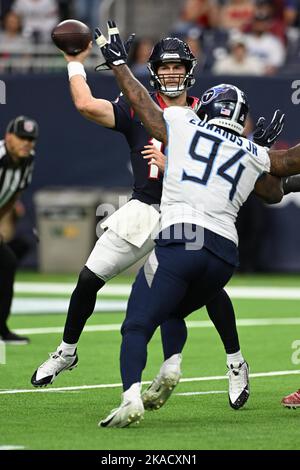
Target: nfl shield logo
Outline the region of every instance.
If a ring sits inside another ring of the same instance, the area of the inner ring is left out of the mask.
[[[33,122],[28,120],[24,122],[24,130],[29,133],[33,132],[34,128],[34,124]]]

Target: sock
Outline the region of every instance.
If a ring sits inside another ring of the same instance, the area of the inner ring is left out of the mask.
[[[175,354],[171,356],[171,357],[164,361],[164,362],[161,367],[160,372],[161,373],[163,373],[170,370],[180,370],[180,366],[182,359],[182,355],[180,354]]]
[[[240,350],[235,353],[231,354],[227,354],[227,365],[234,364],[238,363],[239,364],[244,362],[245,361],[242,354]]]
[[[187,337],[187,328],[184,319],[178,318],[170,318],[169,320],[164,322],[160,327],[161,331],[162,344],[163,344],[164,359],[168,359],[173,355],[177,353],[181,353],[185,344]]]
[[[141,383],[139,382],[135,382],[137,383],[132,384],[129,389],[126,390],[123,394],[123,399],[126,400],[132,400],[133,398],[140,397],[141,395]]]
[[[57,349],[58,351],[62,350],[62,355],[74,355],[76,350],[77,346],[78,343],[70,344],[66,343],[63,341],[62,341]]]
[[[148,339],[138,331],[131,330],[123,332],[121,329],[123,336],[121,347],[120,360],[120,367],[123,386],[123,390],[127,391],[133,384],[141,382],[142,372],[145,367],[147,359],[147,347]]]
[[[81,334],[88,319],[92,314],[94,310],[98,291],[104,286],[105,282],[99,278],[91,271],[86,267],[84,267],[80,274],[76,287],[72,294],[70,301],[63,337],[63,341],[68,344],[74,344],[78,342]]]
[[[238,334],[236,326],[235,314],[231,300],[228,295],[223,288],[216,297],[206,304],[207,311],[211,320],[216,328],[219,334],[224,346],[226,353],[230,355],[230,354],[234,353],[240,349]]]

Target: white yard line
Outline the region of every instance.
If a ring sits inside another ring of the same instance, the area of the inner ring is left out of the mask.
[[[242,299],[275,299],[292,300],[296,300],[300,299],[300,288],[294,287],[261,287],[238,286],[234,287],[226,287],[227,292],[231,298]]]
[[[262,299],[286,299],[284,300],[300,299],[300,288],[296,287],[287,287],[247,286],[233,286],[225,288],[231,298],[249,299],[253,298]],[[73,283],[62,283],[16,282],[15,285],[15,292],[19,294],[27,293],[32,294],[63,294],[67,295],[71,294],[75,286]],[[101,296],[129,296],[131,289],[131,284],[111,284],[105,285],[101,292]]]
[[[37,334],[47,334],[62,333],[64,329],[64,327],[44,327],[40,328],[28,328],[14,329],[14,331],[18,334],[28,334],[32,335]],[[85,326],[84,331],[85,332],[90,332],[111,331],[119,331],[121,327],[121,324],[106,324],[108,325],[102,324],[104,325],[97,325]]]
[[[14,286],[15,293],[25,294],[59,294],[68,295],[72,293],[74,289],[76,284],[70,283],[46,283],[40,282],[16,282]],[[131,290],[131,284],[109,284],[104,286],[101,290],[101,295],[120,296],[128,296]]]
[[[240,327],[273,326],[279,325],[281,326],[296,325],[300,325],[300,316],[295,318],[269,318],[247,319],[243,319],[237,320],[237,326]],[[40,328],[25,328],[15,329],[14,331],[19,334],[29,335],[42,334],[49,334],[62,333],[64,328],[62,327],[42,327]],[[84,327],[84,332],[118,331],[120,330],[122,324],[103,324],[101,325],[92,325]],[[213,328],[214,326],[211,321],[186,321],[188,328]]]
[[[26,293],[33,296],[24,298],[17,296],[14,299],[12,307],[12,313],[17,314],[37,314],[66,313],[69,305],[69,298],[42,297],[38,298],[33,295],[39,294],[50,295],[58,295],[63,294],[69,296],[74,289],[74,285],[70,283],[59,284],[57,283],[26,283],[17,282],[15,285],[15,291],[18,295]],[[251,287],[238,286],[225,288],[232,299],[269,299],[300,300],[300,288],[292,287]],[[116,299],[119,297],[128,297],[132,287],[128,284],[113,284],[107,285],[102,289],[95,308],[95,312],[114,312],[125,311],[127,307],[127,299]],[[111,299],[104,298],[108,296],[116,297]]]
[[[173,395],[184,396],[203,395],[216,394],[224,394],[229,392],[227,391],[207,391],[203,392],[192,392],[176,393]]]
[[[112,388],[122,387],[122,383],[116,383],[114,384],[104,384],[88,385],[68,387],[52,388],[39,388],[25,389],[21,390],[15,389],[10,390],[8,389],[0,389],[0,394],[6,395],[10,394],[35,393],[49,393],[65,391],[84,390]],[[271,377],[291,375],[296,375],[300,374],[300,370],[288,370],[284,371],[276,371],[257,373],[251,373],[250,376],[252,378],[258,378]],[[215,376],[203,377],[185,378],[180,380],[181,384],[182,383],[209,381],[229,379],[226,375],[224,376]],[[142,382],[142,384],[151,384],[150,380],[145,382]]]
[[[12,306],[12,314],[44,314],[65,313],[65,315],[68,310],[69,304],[69,299],[41,298],[14,298]],[[122,312],[126,311],[127,305],[127,300],[105,300],[101,299],[96,303],[95,312]]]
[[[15,445],[0,445],[0,451],[3,450],[20,450],[25,449],[25,446]]]

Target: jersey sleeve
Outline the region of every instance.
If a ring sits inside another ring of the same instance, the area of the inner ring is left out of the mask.
[[[185,118],[189,110],[187,108],[176,106],[172,106],[164,109],[163,117],[167,124],[169,124],[176,121]]]
[[[114,112],[115,120],[115,125],[114,130],[121,132],[125,134],[130,131],[132,125],[132,121],[134,116],[134,112],[122,94],[120,94],[118,98],[112,103]]]
[[[270,171],[271,164],[269,155],[268,151],[269,149],[265,147],[258,146],[258,155],[256,158],[257,165],[259,165],[261,169],[262,172],[266,172],[269,173]]]

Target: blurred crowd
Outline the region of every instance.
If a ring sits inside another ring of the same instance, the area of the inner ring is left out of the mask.
[[[55,70],[64,63],[58,58],[58,52],[52,43],[51,38],[51,33],[53,29],[59,22],[69,18],[76,18],[86,23],[92,28],[98,26],[100,17],[100,8],[102,0],[0,0],[0,18],[1,22],[0,33],[0,72],[29,71],[48,71]]]
[[[170,35],[179,37],[187,42],[198,60],[198,71],[212,73],[218,75],[272,75],[282,73],[295,73],[300,71],[300,0],[185,0],[183,6],[180,17],[170,30]],[[136,43],[132,66],[138,71],[147,69],[142,65],[151,47],[150,38],[145,38]]]
[[[19,46],[20,41],[25,41],[25,43],[46,44],[51,41],[51,30],[61,21],[68,18],[75,18],[80,19],[91,26],[98,25],[100,10],[101,0],[0,0],[1,36],[1,46],[4,44],[9,46],[13,43]]]
[[[177,22],[170,26],[170,30],[162,34],[177,36],[188,42],[198,61],[198,72],[207,72],[219,75],[270,75],[300,72],[300,0],[172,0],[182,2],[182,9]],[[43,46],[51,47],[51,31],[58,22],[67,18],[77,18],[87,23],[92,28],[99,24],[101,0],[0,0],[1,27],[0,34],[0,62],[3,66],[4,61],[19,53],[23,57],[31,53],[33,45],[39,45],[41,52]],[[153,45],[160,38],[157,31],[155,37],[137,38],[131,54],[131,65],[135,73],[146,73],[146,63]]]

